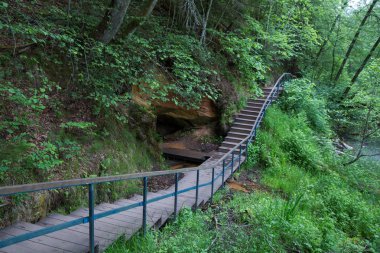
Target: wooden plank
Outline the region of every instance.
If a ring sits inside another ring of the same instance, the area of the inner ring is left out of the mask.
[[[101,246],[101,244],[112,243],[118,236],[118,234],[117,234],[96,229],[95,232],[95,241],[97,241]],[[88,237],[89,233],[89,229],[88,224],[82,224],[84,225],[79,225],[71,227],[67,229],[71,233],[79,233],[83,235]],[[47,218],[42,219],[38,224],[43,226],[44,225],[48,226],[51,225],[56,225],[62,223],[62,221],[60,220],[55,219],[51,217],[47,217]]]
[[[121,234],[126,233],[130,233],[133,227],[134,228],[139,226],[139,225],[130,221],[123,220],[120,218],[111,217],[115,215],[111,215],[104,218],[98,219],[95,221],[99,222],[98,227],[100,228],[107,225],[110,227],[112,227]],[[84,209],[78,209],[69,215],[69,216],[76,217],[84,217],[88,215],[88,212],[83,210]]]
[[[2,248],[0,250],[6,253],[34,253],[38,252],[45,253],[59,253],[63,252],[62,250],[44,245],[30,241],[26,241]],[[1,232],[0,233],[0,240],[1,240],[7,239],[12,237],[14,236]]]
[[[83,246],[86,250],[87,249],[89,242],[88,235],[87,237],[82,234],[76,233],[72,231],[66,230],[61,230],[56,232],[50,233],[45,236],[49,237],[54,238],[73,243]],[[24,222],[20,222],[14,225],[17,228],[23,229],[30,232],[38,230],[42,228],[42,226]]]
[[[80,250],[83,250],[83,246],[73,243],[64,241],[59,239],[53,238],[46,236],[40,236],[38,237],[27,240],[33,242],[61,250],[65,251],[66,252],[71,252],[76,253],[83,252]],[[10,235],[15,236],[23,234],[27,232],[29,232],[24,229],[18,228],[14,226],[6,228],[1,232],[3,232]]]
[[[155,224],[157,220],[161,218],[160,215],[160,214],[155,213],[153,214],[148,212],[147,219],[148,225],[152,225]],[[137,201],[133,200],[130,200],[125,199],[117,201],[113,204],[118,205],[128,205]],[[139,214],[141,218],[140,219],[137,215],[136,219],[141,220],[142,223],[142,207],[136,207],[140,209],[140,212],[137,214]],[[130,212],[134,211],[135,208],[131,209],[124,212]],[[149,212],[149,209],[148,210]]]
[[[51,252],[65,252],[61,249],[60,249],[29,240],[21,242],[3,248],[0,250],[7,252],[42,252],[46,253]],[[4,229],[0,232],[0,240],[2,240],[14,237],[15,232],[13,228],[9,227]],[[18,250],[24,250],[22,251],[16,251]]]

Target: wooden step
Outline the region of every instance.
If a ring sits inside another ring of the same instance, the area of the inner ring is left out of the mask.
[[[263,103],[262,104],[266,101],[266,98],[258,98],[255,100],[259,103]]]
[[[230,131],[227,136],[228,138],[228,136],[240,138],[244,139],[244,138],[248,136],[248,134],[236,132],[234,131]]]
[[[247,129],[236,126],[235,126],[231,127],[231,129],[232,131],[241,133],[248,134],[251,132],[251,129]]]
[[[256,114],[260,112],[261,108],[262,107],[245,107],[249,109],[244,109],[240,112],[246,114],[251,114],[251,115],[256,113]]]
[[[251,130],[253,127],[253,125],[252,124],[248,124],[239,122],[235,122],[234,125],[235,127],[244,128],[242,129],[247,129]]]
[[[232,148],[233,148],[239,144],[239,142],[232,142],[224,141],[221,146],[222,147],[227,147],[231,149]],[[242,144],[243,149],[245,146],[245,144]]]
[[[256,119],[248,119],[236,118],[235,121],[237,123],[249,124],[253,125],[255,123]]]
[[[256,101],[254,102],[248,102],[247,105],[248,108],[255,107],[260,108],[262,107],[264,103],[262,102]]]
[[[259,113],[261,110],[262,106],[258,107],[259,106],[247,106],[246,109],[249,110],[255,110],[256,113]]]
[[[240,114],[239,114],[237,118],[246,119],[252,119],[256,120],[258,114],[254,115]]]
[[[218,150],[223,153],[224,153],[224,154],[229,152],[231,149],[227,147],[219,147],[219,148]],[[237,151],[232,152],[234,153],[234,155],[238,155],[239,153],[238,149]],[[245,154],[245,149],[242,149],[242,155]]]
[[[231,141],[239,143],[240,142],[245,138],[240,138],[229,136],[228,135],[225,139],[225,141],[227,141],[231,142]]]

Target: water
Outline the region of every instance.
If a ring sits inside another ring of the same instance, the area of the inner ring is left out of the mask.
[[[374,160],[379,161],[380,161],[380,139],[374,139],[376,140],[372,140],[365,143],[363,149],[362,154],[368,155],[371,154],[379,154],[375,156],[369,156],[365,158]],[[354,154],[356,154],[360,147],[360,141],[353,139],[346,139],[345,142],[349,145],[353,147],[354,147]]]

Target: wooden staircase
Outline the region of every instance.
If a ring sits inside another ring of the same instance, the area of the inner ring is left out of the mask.
[[[252,99],[248,100],[247,105],[236,117],[233,124],[231,128],[218,150],[221,153],[225,153],[229,152],[232,147],[234,147],[247,137],[251,133],[252,127],[255,123],[266,99],[272,90],[273,87],[264,87],[263,90],[263,96],[256,99]],[[245,148],[245,143],[242,147]],[[276,99],[277,97],[272,98]]]

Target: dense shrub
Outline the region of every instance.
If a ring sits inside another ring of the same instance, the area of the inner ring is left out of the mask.
[[[311,81],[305,78],[301,79],[295,79],[285,84],[284,96],[281,97],[280,104],[281,108],[288,112],[296,114],[304,113],[311,127],[318,132],[327,134],[330,132],[329,119],[327,112],[326,105],[325,101],[320,96],[319,98],[315,90],[315,84]]]

